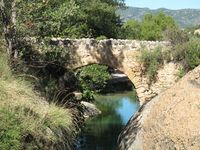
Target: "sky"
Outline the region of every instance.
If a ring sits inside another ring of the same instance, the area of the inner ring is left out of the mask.
[[[200,9],[200,0],[125,0],[125,2],[127,6],[140,7],[147,7],[151,9],[163,8],[174,9],[192,8]]]

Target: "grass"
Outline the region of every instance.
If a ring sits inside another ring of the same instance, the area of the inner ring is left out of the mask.
[[[11,149],[19,149],[21,148],[21,144],[20,142],[21,138],[21,134],[22,128],[15,114],[9,111],[4,108],[2,109],[1,107],[0,112],[0,116],[1,120],[0,125],[0,149],[4,150]]]
[[[0,149],[4,150],[33,149],[70,149],[74,135],[76,131],[75,126],[73,120],[72,110],[60,107],[53,103],[49,104],[45,100],[32,90],[32,85],[28,82],[21,79],[17,78],[12,74],[7,62],[7,58],[3,50],[0,50],[0,121]]]
[[[184,68],[180,68],[177,74],[175,75],[179,78],[177,79],[181,79],[184,75],[185,77],[186,72],[187,73],[185,69]]]

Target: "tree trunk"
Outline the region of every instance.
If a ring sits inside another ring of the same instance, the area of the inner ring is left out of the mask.
[[[6,1],[6,3],[10,3],[10,6],[9,4],[5,5],[5,4],[4,0],[1,0],[0,5],[0,15],[2,16],[3,26],[4,35],[7,45],[7,52],[10,59],[11,64],[12,63],[17,59],[18,55],[17,45],[16,28],[16,0],[14,0]],[[8,8],[6,7],[11,6]]]

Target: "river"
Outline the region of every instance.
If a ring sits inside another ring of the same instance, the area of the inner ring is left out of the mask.
[[[117,140],[118,136],[122,130],[125,125],[133,114],[139,109],[139,104],[136,98],[135,93],[136,92],[126,92],[124,93],[111,94],[103,95],[99,95],[95,97],[95,103],[98,108],[102,111],[102,114],[96,117],[87,120],[86,125],[78,139],[76,149],[79,150],[116,150],[117,148]]]

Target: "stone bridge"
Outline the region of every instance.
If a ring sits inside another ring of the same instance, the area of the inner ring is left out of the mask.
[[[138,57],[143,49],[152,50],[158,47],[162,48],[163,50],[170,47],[170,43],[164,41],[160,42],[156,41],[146,41],[126,40],[122,40],[108,39],[99,41],[94,39],[68,39],[54,38],[49,42],[53,45],[61,46],[69,52],[70,59],[66,66],[75,69],[88,65],[93,64],[103,64],[119,70],[126,74],[131,81],[134,85],[141,104],[148,100],[157,95],[162,91],[174,84],[176,79],[176,75],[179,66],[171,62],[166,64],[158,71],[157,80],[154,84],[149,85],[149,81],[143,72],[144,68],[138,59]]]

